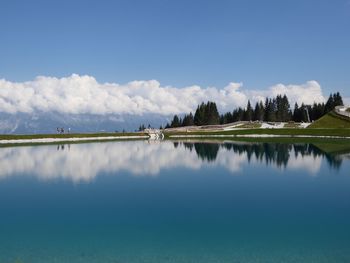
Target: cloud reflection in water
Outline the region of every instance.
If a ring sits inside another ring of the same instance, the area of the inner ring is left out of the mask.
[[[341,159],[329,156],[312,145],[272,144],[262,143],[250,144],[240,143],[186,142],[175,142],[167,141],[159,142],[137,141],[125,141],[121,142],[95,143],[64,145],[54,145],[15,147],[0,148],[0,178],[4,178],[19,175],[34,175],[42,180],[64,179],[76,182],[89,182],[102,173],[117,173],[121,171],[126,171],[138,176],[156,176],[164,169],[179,167],[191,169],[199,169],[205,167],[222,167],[234,174],[241,171],[247,163],[253,164],[264,163],[280,169],[298,169],[306,171],[312,175],[317,174],[321,167],[322,162],[325,158],[331,167],[339,168],[341,164]]]

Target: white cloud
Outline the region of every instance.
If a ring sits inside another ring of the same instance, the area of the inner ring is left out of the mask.
[[[74,74],[66,78],[45,77],[41,76],[31,81],[17,83],[0,79],[0,112],[13,113],[24,113],[57,111],[62,113],[77,114],[85,113],[92,114],[108,114],[112,113],[119,114],[127,113],[141,115],[145,113],[156,113],[166,115],[183,113],[194,111],[197,105],[203,101],[211,100],[216,102],[221,112],[230,111],[234,108],[240,106],[244,107],[249,99],[254,103],[265,98],[282,94],[286,94],[290,100],[291,106],[296,102],[309,104],[315,102],[321,102],[325,101],[320,85],[315,81],[309,81],[301,85],[287,85],[279,84],[263,90],[251,90],[243,89],[243,83],[230,83],[222,89],[211,87],[204,88],[196,85],[180,88],[168,86],[161,86],[157,80],[141,81],[133,81],[122,85],[114,83],[99,83],[92,76],[81,76]]]
[[[350,106],[350,97],[346,97],[343,99],[344,105],[349,106]]]
[[[272,96],[276,96],[280,94],[286,94],[287,96],[288,97],[293,99],[293,102],[297,102],[299,105],[303,103],[307,104],[311,104],[315,102],[324,102],[325,100],[324,96],[323,96],[321,87],[317,81],[308,81],[307,83],[300,85],[287,85],[279,84],[274,86],[270,88],[271,94]]]

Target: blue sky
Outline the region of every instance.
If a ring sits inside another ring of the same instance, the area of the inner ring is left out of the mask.
[[[92,75],[100,82],[111,82],[124,83],[135,80],[145,80],[156,79],[163,85],[182,87],[195,84],[205,87],[209,86],[224,87],[230,82],[243,82],[247,89],[264,89],[278,83],[291,84],[300,84],[310,80],[315,80],[321,85],[325,96],[334,91],[339,91],[345,96],[350,97],[350,1],[346,0],[312,1],[308,0],[278,1],[267,0],[263,1],[242,0],[238,1],[169,1],[165,0],[85,1],[80,0],[70,1],[61,0],[57,1],[37,0],[28,1],[2,0],[0,4],[0,77],[15,82],[31,80],[40,75],[60,77],[68,76],[74,73]]]

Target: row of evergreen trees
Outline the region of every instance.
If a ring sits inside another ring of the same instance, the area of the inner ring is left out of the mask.
[[[287,122],[291,121],[300,122],[306,122],[315,120],[321,117],[325,114],[333,110],[337,105],[343,105],[343,101],[339,92],[330,95],[326,103],[315,103],[312,105],[301,104],[300,107],[296,102],[292,112],[287,96],[278,95],[274,98],[266,98],[264,103],[261,101],[256,103],[254,109],[249,100],[245,109],[240,107],[230,112],[220,115],[217,109],[216,103],[208,101],[207,103],[202,102],[197,108],[194,115],[191,113],[187,114],[182,118],[177,115],[174,116],[171,122],[166,125],[166,128],[169,128],[198,125],[210,125],[223,124],[240,121],[256,121],[279,122]]]
[[[219,124],[220,122],[220,116],[215,102],[210,102],[209,100],[206,104],[203,102],[199,105],[198,106],[196,110],[194,117],[192,113],[192,112],[188,114],[185,114],[183,118],[180,117],[176,115],[174,115],[174,117],[170,124],[166,124],[166,128],[172,127],[171,128],[177,127],[188,126],[198,125],[196,126],[208,125],[212,125]]]

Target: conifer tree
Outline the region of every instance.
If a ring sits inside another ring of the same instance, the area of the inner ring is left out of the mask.
[[[180,127],[181,122],[180,121],[179,117],[176,115],[174,115],[173,119],[170,125],[172,129],[173,128]]]
[[[334,108],[334,98],[332,94],[331,93],[325,105],[325,113],[327,113],[333,110]]]
[[[240,106],[239,108],[234,110],[232,114],[232,118],[233,122],[242,121],[244,116],[243,117],[244,113],[244,111]]]
[[[336,93],[332,94],[331,93],[325,105],[325,113],[327,113],[333,110],[337,106],[344,106],[342,98],[339,92]]]
[[[198,126],[206,124],[205,123],[205,116],[206,112],[205,110],[206,106],[203,101],[197,108],[194,116],[194,124]]]
[[[289,121],[291,119],[291,115],[289,102],[287,97],[285,94],[282,98],[281,94],[276,97],[276,121],[283,122]]]
[[[194,125],[194,119],[191,111],[190,114],[184,116],[183,120],[182,121],[182,125],[180,126],[190,126]]]
[[[209,102],[207,103],[206,108],[206,113],[205,124],[208,125],[212,125],[219,124],[220,120],[219,114],[217,108],[216,103],[207,101]]]
[[[253,120],[259,121],[263,121],[264,117],[264,106],[262,102],[262,101],[256,103],[253,116]]]
[[[276,121],[276,100],[275,98],[273,99],[267,99],[267,106],[265,108],[265,120],[269,122],[273,122]]]
[[[344,106],[342,98],[339,92],[335,93],[333,95],[334,104],[334,107],[339,106]]]
[[[252,121],[253,117],[253,110],[251,106],[250,100],[248,100],[247,106],[244,113],[244,120],[247,121]]]
[[[298,122],[300,122],[301,121],[300,110],[297,102],[296,102],[294,107],[293,116],[293,121]]]

